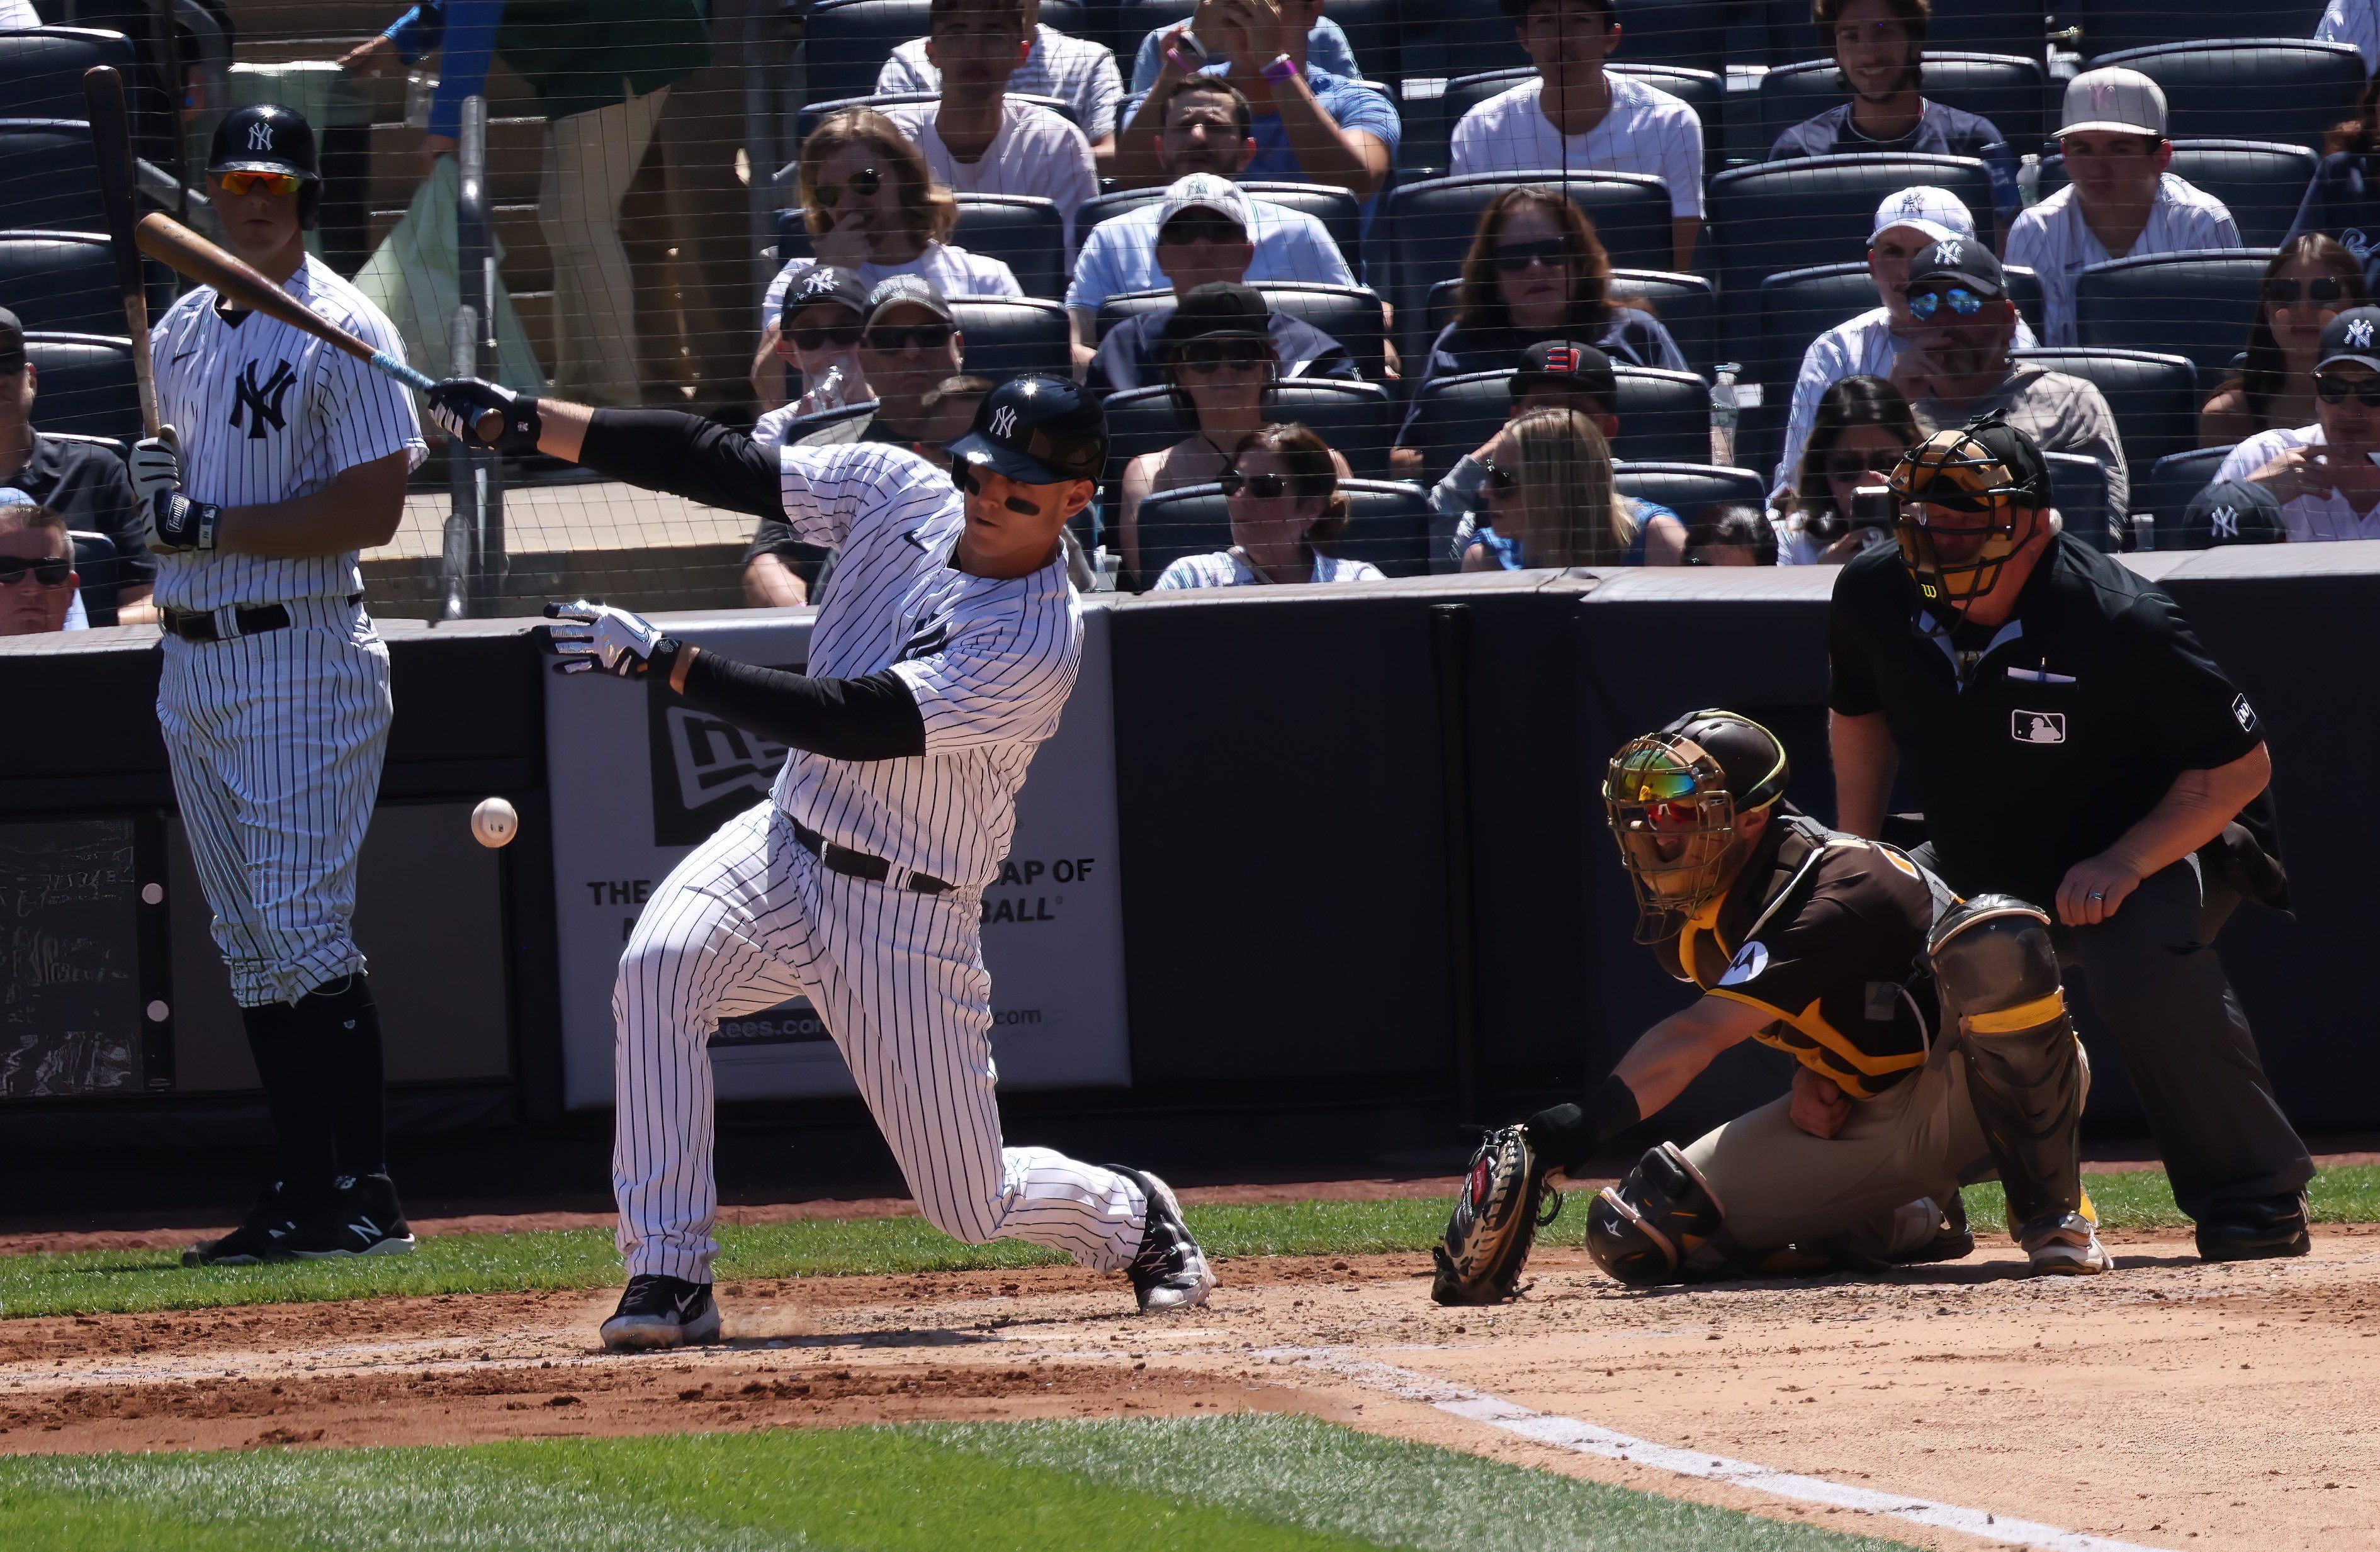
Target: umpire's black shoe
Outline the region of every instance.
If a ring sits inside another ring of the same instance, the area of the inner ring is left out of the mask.
[[[296,1217],[282,1182],[268,1186],[238,1228],[219,1238],[197,1242],[182,1252],[183,1266],[250,1265],[291,1258],[286,1240],[296,1226]]]
[[[2203,1260],[2228,1261],[2304,1255],[2310,1253],[2311,1243],[2306,1197],[2301,1192],[2294,1195],[2225,1205],[2218,1215],[2201,1220],[2196,1227],[2196,1244]]]
[[[1143,1243],[1127,1270],[1142,1314],[1204,1304],[1217,1281],[1184,1221],[1173,1193],[1161,1180],[1145,1171],[1112,1165],[1108,1168],[1138,1184],[1147,1198]]]
[[[719,1340],[721,1334],[721,1315],[710,1284],[700,1284],[663,1274],[645,1274],[631,1278],[613,1315],[600,1328],[603,1345],[614,1351],[668,1348]]]
[[[385,1173],[356,1177],[342,1177],[333,1195],[317,1208],[300,1215],[285,1243],[290,1255],[306,1260],[407,1254],[415,1250],[417,1242],[409,1229],[392,1181]]]

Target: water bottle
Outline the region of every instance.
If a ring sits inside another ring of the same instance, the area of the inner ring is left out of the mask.
[[[2137,513],[2131,515],[2132,549],[2135,552],[2146,552],[2155,549],[2155,518],[2154,513]]]
[[[411,129],[427,131],[440,80],[439,74],[424,67],[418,67],[408,72],[407,79],[406,123]]]
[[[2034,153],[2027,153],[2022,157],[2017,178],[2017,184],[2022,205],[2029,208],[2036,204],[2040,198],[2041,157]]]
[[[1711,392],[1711,461],[1718,467],[1733,467],[1736,434],[1740,415],[1737,378],[1742,369],[1740,364],[1722,362],[1715,367],[1715,386]]]
[[[839,361],[830,365],[822,379],[811,393],[811,412],[844,407],[847,392],[847,376]]]

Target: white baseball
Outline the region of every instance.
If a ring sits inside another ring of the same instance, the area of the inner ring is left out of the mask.
[[[499,848],[508,843],[518,831],[518,816],[512,804],[501,796],[492,796],[482,801],[473,811],[470,823],[474,837],[482,846]]]

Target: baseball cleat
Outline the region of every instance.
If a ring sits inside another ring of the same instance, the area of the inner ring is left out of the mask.
[[[409,1254],[418,1244],[407,1223],[392,1181],[384,1173],[358,1177],[342,1177],[335,1194],[319,1207],[300,1217],[283,1243],[287,1254],[305,1260]]]
[[[1140,1186],[1147,1199],[1144,1237],[1138,1253],[1127,1268],[1142,1314],[1203,1305],[1217,1280],[1181,1215],[1178,1202],[1171,1189],[1153,1174],[1120,1166],[1108,1167]]]
[[[2222,1217],[2200,1220],[2194,1232],[2200,1257],[2210,1262],[2305,1255],[2312,1250],[2306,1199],[2302,1192],[2297,1195],[2227,1205]]]
[[[2095,1225],[2081,1213],[2070,1213],[2030,1225],[2019,1240],[2029,1258],[2029,1275],[2092,1275],[2113,1269],[2114,1260],[2096,1239]]]
[[[721,1334],[721,1315],[710,1286],[661,1274],[645,1274],[631,1278],[613,1314],[600,1328],[604,1347],[616,1351],[662,1349],[719,1340]]]
[[[216,1239],[198,1241],[184,1251],[181,1259],[184,1267],[217,1265],[252,1265],[291,1258],[284,1242],[297,1224],[281,1182],[275,1182],[265,1190],[241,1224],[229,1233]]]

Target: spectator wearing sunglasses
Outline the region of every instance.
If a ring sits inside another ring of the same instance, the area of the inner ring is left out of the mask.
[[[858,355],[858,344],[868,302],[869,289],[850,269],[822,264],[805,272],[789,290],[771,350],[754,364],[753,384],[763,403],[771,406],[755,433],[771,423],[864,401],[872,396]],[[787,406],[783,400],[798,382],[801,397]]]
[[[1070,35],[1039,21],[1040,0],[1026,0],[1023,16],[1030,42],[1023,62],[1005,78],[1007,92],[1054,97],[1070,104],[1095,153],[1102,158],[1111,152],[1117,114],[1123,93],[1114,54],[1103,44]],[[878,95],[942,92],[944,75],[927,39],[914,39],[895,46],[880,70],[875,90]]]
[[[2088,455],[2098,460],[2105,470],[2109,512],[2129,512],[2129,476],[2112,412],[2096,385],[2076,377],[2011,361],[2009,355],[2018,321],[1999,261],[1980,242],[1960,237],[1935,243],[1910,264],[1905,298],[1912,321],[1910,343],[1891,376],[1922,430],[1961,426],[1977,415],[1995,413],[2033,439],[2042,451]]]
[[[1888,487],[1892,471],[1921,437],[1906,401],[1888,380],[1863,373],[1833,383],[1819,398],[1809,440],[1788,498],[1779,564],[1841,564],[1875,544],[1891,542],[1898,510]]]
[[[65,518],[18,489],[0,487],[0,636],[32,635],[83,628],[88,624],[79,597],[73,547]]]
[[[2362,306],[2339,313],[2324,328],[2315,369],[2316,418],[2313,425],[2265,431],[2240,444],[2221,464],[2211,484],[2241,479],[2265,488],[2279,503],[2284,527],[2290,541],[2380,539],[2380,307]]]
[[[27,355],[21,325],[14,313],[0,307],[0,481],[63,517],[67,528],[105,534],[114,542],[117,554],[109,576],[86,577],[95,587],[112,584],[118,624],[150,623],[156,618],[151,600],[156,561],[146,547],[146,526],[138,509],[124,459],[104,448],[41,433],[32,428],[31,414],[38,389],[38,370]]]
[[[2241,371],[2225,382],[2201,410],[2198,439],[2202,447],[2231,446],[2265,430],[2306,425],[2316,419],[2316,394],[2313,373],[2324,329],[2338,313],[2371,301],[2362,265],[2340,244],[2319,233],[2306,233],[2286,242],[2266,269]]]
[[[1349,519],[1348,499],[1339,491],[1335,451],[1311,428],[1293,422],[1267,425],[1239,440],[1231,464],[1220,476],[1232,543],[1228,550],[1177,559],[1168,565],[1151,590],[1375,580],[1383,575],[1369,563],[1335,556],[1329,547],[1346,537]]]
[[[1687,528],[1682,564],[1691,566],[1750,566],[1775,565],[1779,562],[1777,534],[1761,507],[1741,503],[1715,503],[1704,508]]]
[[[2076,346],[2075,284],[2084,268],[2114,259],[2243,246],[2235,223],[2222,201],[2167,171],[2172,158],[2164,93],[2146,74],[2109,66],[2080,74],[2065,89],[2058,136],[2068,184],[2013,219],[2004,246],[2007,262],[2034,269],[2042,283],[2045,340],[2052,346]]]
[[[1637,537],[1614,488],[1609,444],[1592,419],[1572,408],[1546,407],[1515,418],[1470,457],[1482,469],[1480,522],[1467,516],[1455,534],[1463,571],[1622,566]]]

